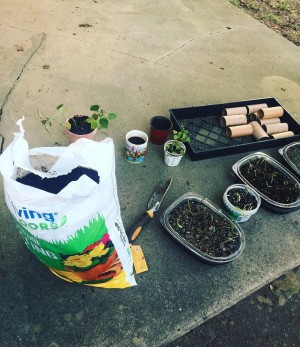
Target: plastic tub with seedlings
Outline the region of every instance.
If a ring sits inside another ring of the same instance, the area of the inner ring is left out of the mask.
[[[233,184],[227,188],[223,196],[223,201],[226,208],[231,219],[237,223],[241,223],[245,222],[258,211],[261,203],[261,199],[259,195],[252,189],[248,186],[243,184]]]
[[[274,159],[265,153],[257,152],[243,158],[233,165],[232,170],[244,183],[248,185],[258,193],[262,200],[262,205],[273,212],[284,214],[300,209],[300,183],[294,175],[282,165]]]
[[[208,199],[196,193],[189,192],[172,203],[162,215],[160,219],[161,224],[176,241],[187,250],[198,257],[203,261],[210,264],[222,264],[230,262],[234,260],[242,254],[245,246],[245,239],[243,231],[241,227],[229,219],[222,210]]]
[[[289,144],[279,150],[279,152],[283,157],[290,167],[300,176],[300,142],[296,142]]]

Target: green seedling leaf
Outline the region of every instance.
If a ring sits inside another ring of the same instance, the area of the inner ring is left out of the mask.
[[[90,124],[91,129],[96,129],[98,127],[98,123],[97,119],[89,118],[85,121]]]
[[[109,123],[108,119],[104,118],[101,118],[100,121],[100,126],[106,129],[108,127],[108,123]]]
[[[108,113],[108,119],[112,120],[116,118],[117,118],[117,114],[115,113]]]
[[[63,107],[63,104],[59,104],[61,105],[58,105],[56,109],[59,110]]]
[[[91,123],[91,129],[96,129],[98,126],[98,121],[97,120],[93,120]]]
[[[99,105],[92,105],[90,108],[91,111],[98,112],[99,108],[100,108]]]
[[[67,120],[64,124],[66,128],[66,129],[70,130],[71,128],[71,123],[68,121]]]

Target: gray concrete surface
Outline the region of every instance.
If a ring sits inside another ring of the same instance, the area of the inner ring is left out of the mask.
[[[160,346],[169,343],[247,296],[284,273],[300,264],[299,213],[276,215],[261,209],[258,214],[243,226],[246,236],[246,251],[237,261],[222,267],[205,265],[177,246],[158,224],[158,217],[168,205],[187,191],[196,191],[221,205],[224,189],[233,182],[229,169],[243,154],[194,162],[186,156],[178,168],[170,168],[164,165],[162,147],[149,144],[147,159],[143,165],[131,165],[124,160],[124,138],[127,131],[136,128],[149,132],[149,120],[154,115],[168,115],[169,108],[190,106],[273,96],[299,121],[300,51],[297,47],[225,1],[202,1],[142,2],[131,0],[124,3],[120,1],[29,1],[2,0],[0,4],[1,22],[0,38],[1,62],[0,104],[2,147],[6,148],[17,129],[15,123],[23,114],[27,115],[25,127],[29,147],[67,145],[68,141],[58,124],[49,136],[39,123],[36,112],[37,107],[49,114],[54,113],[56,105],[64,103],[75,113],[84,113],[93,103],[99,103],[105,109],[117,112],[120,118],[106,131],[115,141],[118,190],[124,225],[128,226],[146,207],[147,201],[160,179],[173,177],[173,185],[168,193],[156,218],[141,235],[139,241],[143,248],[150,271],[136,276],[138,286],[123,290],[105,290],[69,284],[55,277],[30,254],[17,232],[4,203],[2,185],[0,198],[1,220],[0,224],[1,256],[1,317],[0,342],[4,346]],[[280,160],[277,148],[265,151]]]
[[[201,346],[210,347],[262,347],[266,346],[299,347],[300,333],[299,331],[300,321],[299,309],[300,305],[300,268],[298,267],[260,289],[235,305],[212,318],[190,332],[169,344],[167,347],[197,347]]]

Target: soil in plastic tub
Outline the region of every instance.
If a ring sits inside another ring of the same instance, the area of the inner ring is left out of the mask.
[[[226,257],[237,251],[240,245],[239,235],[232,224],[230,222],[223,218],[206,206],[200,203],[193,201],[189,201],[177,206],[170,214],[169,222],[173,229],[179,234],[188,242],[201,251],[206,254],[213,257]]]
[[[240,188],[233,188],[228,191],[227,196],[228,199],[231,204],[236,207],[242,210],[249,211],[254,210],[257,206],[257,201],[254,195],[253,195],[249,193],[245,190]]]
[[[300,145],[298,146],[293,146],[288,149],[286,153],[287,156],[292,163],[300,170]]]
[[[294,181],[293,181],[282,172],[272,165],[266,160],[263,158],[259,158],[250,160],[244,164],[240,167],[240,171],[244,178],[263,194],[274,201],[285,204],[289,204],[295,202],[299,198],[300,192],[297,186]]]

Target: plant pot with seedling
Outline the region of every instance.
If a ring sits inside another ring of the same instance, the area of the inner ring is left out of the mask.
[[[70,116],[67,108],[63,104],[57,105],[57,118],[59,122],[64,128],[66,133],[69,137],[71,142],[74,142],[79,139],[82,138],[92,139],[95,135],[98,129],[104,128],[105,130],[109,126],[109,121],[114,119],[118,116],[114,113],[107,113],[98,105],[94,105],[90,106],[90,111],[94,112],[90,116],[86,115],[78,115]],[[41,114],[39,110],[38,111],[39,117],[41,118],[41,122],[50,134],[50,128],[56,119],[54,116],[46,116]]]
[[[182,127],[180,131],[179,132],[174,130],[173,131],[173,140],[170,140],[165,143],[164,148],[164,160],[167,166],[175,166],[179,165],[180,162],[186,151],[186,146],[183,144],[190,141],[189,133],[190,132]]]
[[[257,212],[259,208],[261,203],[261,199],[259,195],[253,190],[249,186],[242,184],[235,184],[228,187],[225,192],[223,196],[223,201],[227,211],[231,219],[236,222],[240,223],[245,222],[253,215]]]

